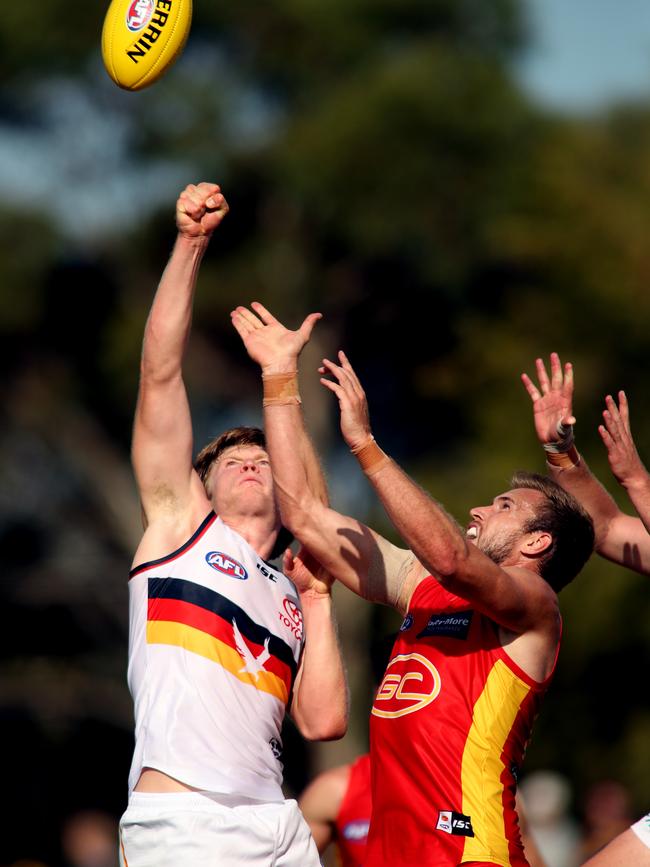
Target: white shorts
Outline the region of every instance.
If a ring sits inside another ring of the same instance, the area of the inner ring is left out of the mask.
[[[253,867],[319,867],[320,861],[314,841],[295,800],[276,802],[259,802],[246,798],[198,792],[160,793],[135,793],[131,795],[128,806],[120,822],[120,867]]]
[[[634,824],[631,827],[631,829],[646,847],[650,849],[650,813],[648,813]]]

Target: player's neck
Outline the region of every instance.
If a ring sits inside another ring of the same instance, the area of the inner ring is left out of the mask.
[[[275,516],[265,515],[248,515],[220,513],[220,518],[225,524],[244,538],[262,559],[269,559],[277,538],[279,527]]]

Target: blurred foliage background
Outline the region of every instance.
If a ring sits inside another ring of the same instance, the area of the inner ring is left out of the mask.
[[[258,298],[291,325],[316,308],[324,313],[302,373],[306,411],[327,467],[335,505],[395,537],[338,438],[335,407],[316,381],[318,359],[344,347],[366,386],[377,439],[460,520],[504,487],[515,468],[544,471],[519,373],[553,349],[576,364],[578,446],[618,499],[596,431],[605,393],[626,387],[641,454],[650,455],[650,401],[646,400],[650,269],[650,102],[637,101],[581,117],[542,108],[520,85],[512,67],[532,38],[523,4],[515,0],[245,0],[228,4],[197,0],[190,43],[175,69],[149,90],[130,95],[115,88],[100,66],[99,39],[105,4],[24,1],[6,8],[0,22],[0,154],[4,192],[0,208],[0,351],[2,358],[0,453],[1,646],[0,716],[5,746],[5,787],[11,794],[0,864],[28,856],[60,865],[60,823],[75,809],[94,806],[119,816],[125,805],[131,746],[131,705],[125,682],[127,638],[126,579],[141,522],[127,457],[141,337],[148,306],[174,237],[173,204],[185,183],[205,179],[221,182],[232,209],[203,266],[187,369],[198,446],[229,424],[261,420],[259,380],[228,320],[232,306]],[[595,559],[562,597],[566,633],[558,672],[533,736],[525,769],[562,769],[579,799],[592,783],[608,777],[626,784],[637,812],[647,808],[650,750],[647,673],[650,669],[650,596],[646,579]],[[298,792],[317,768],[349,759],[364,748],[370,685],[367,649],[371,640],[397,626],[390,612],[365,605],[341,590],[337,603],[356,710],[350,733],[341,744],[307,749],[289,725],[285,726],[287,792]]]

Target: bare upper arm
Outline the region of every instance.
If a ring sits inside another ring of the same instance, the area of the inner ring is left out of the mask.
[[[618,512],[608,523],[601,537],[596,539],[596,551],[602,556],[614,562],[643,574],[650,575],[650,535],[640,518]]]
[[[409,550],[397,547],[371,529],[355,519],[337,512],[314,499],[289,528],[303,544],[331,575],[363,598],[403,610],[408,601],[415,558]]]
[[[132,446],[132,461],[147,526],[159,519],[168,520],[182,514],[193,512],[205,514],[209,508],[209,501],[192,463],[193,438],[190,411],[184,384],[180,373],[163,380],[151,379],[142,373],[134,423]]]
[[[468,545],[467,557],[454,575],[439,579],[446,589],[468,600],[480,611],[511,632],[519,634],[532,630],[547,629],[554,632],[556,628],[558,610],[557,595],[549,584],[533,570],[519,567],[500,567],[473,545]]]

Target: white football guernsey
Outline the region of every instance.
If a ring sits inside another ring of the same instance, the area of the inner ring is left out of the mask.
[[[132,792],[143,767],[154,768],[194,788],[216,793],[235,794],[262,800],[282,800],[281,726],[294,682],[303,641],[303,620],[296,588],[286,576],[269,566],[243,538],[212,512],[185,544],[168,556],[138,566],[130,572],[130,626],[128,680],[135,707],[135,748],[128,786]]]

